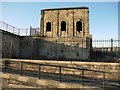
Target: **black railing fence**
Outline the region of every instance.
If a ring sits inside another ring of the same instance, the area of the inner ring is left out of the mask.
[[[117,47],[120,47],[119,44],[120,44],[120,40],[112,39],[113,38],[109,39],[105,39],[101,40],[103,39],[96,40],[92,40],[93,49],[94,47],[96,50],[109,51],[118,51],[120,49]]]
[[[118,62],[120,61],[120,40],[113,39],[109,39],[107,40],[92,40],[91,54],[90,58],[92,61],[94,58],[97,62],[97,60],[108,61],[115,62],[113,61]]]

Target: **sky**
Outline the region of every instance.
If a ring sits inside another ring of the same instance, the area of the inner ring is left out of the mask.
[[[118,17],[118,39],[120,40],[120,17]],[[120,3],[119,1],[118,8],[118,15],[120,15]],[[120,48],[120,41],[119,44],[118,44]]]
[[[94,40],[95,39],[111,39],[109,38],[117,39],[118,37],[118,2],[2,2],[2,17],[1,15],[0,20],[18,28],[29,28],[31,26],[37,28],[35,27],[40,27],[40,14],[42,9],[51,8],[56,8],[73,7],[78,7],[85,6],[89,7],[89,12],[90,10],[89,16],[90,34],[92,34]],[[1,7],[1,2],[0,5]],[[1,9],[0,11],[1,13]]]

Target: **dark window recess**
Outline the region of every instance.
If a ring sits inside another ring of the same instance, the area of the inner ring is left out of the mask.
[[[79,45],[79,43],[77,43],[77,48]]]
[[[49,53],[50,52],[47,52],[47,56]]]
[[[77,21],[76,26],[76,30],[80,33],[81,30],[82,32],[82,22],[81,21]]]
[[[51,31],[51,22],[47,22],[46,25],[46,31]]]
[[[63,21],[61,23],[61,31],[66,31],[66,23],[67,22]]]
[[[60,51],[63,52],[63,50]]]

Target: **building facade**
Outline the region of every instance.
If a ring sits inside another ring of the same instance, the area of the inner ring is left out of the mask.
[[[57,45],[57,58],[59,58],[63,57],[67,59],[87,59],[89,58],[90,50],[91,42],[90,44],[91,36],[89,32],[89,8],[87,7],[74,7],[72,8],[62,8],[48,9],[44,9],[41,11],[40,28],[40,35],[42,38],[44,40],[52,42],[59,43],[59,45]],[[49,46],[51,48],[47,48],[48,51],[50,51],[49,53],[55,52],[54,49]],[[50,55],[53,56],[53,54]]]
[[[45,9],[41,11],[41,26],[40,24],[41,29],[40,33],[42,36],[55,37],[88,37],[89,35],[89,8],[87,7],[77,7],[75,8],[66,8],[50,9]]]

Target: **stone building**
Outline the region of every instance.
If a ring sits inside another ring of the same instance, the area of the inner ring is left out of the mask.
[[[57,43],[62,44],[62,46],[60,45],[57,46],[57,58],[59,58],[63,57],[67,59],[87,59],[89,58],[91,43],[90,44],[91,36],[89,32],[89,8],[87,7],[73,7],[71,8],[62,8],[48,9],[44,9],[41,11],[40,30],[40,35],[43,40],[47,40],[48,41]],[[50,48],[47,48],[49,52],[49,54],[53,52],[54,52],[53,47],[51,51],[51,48],[49,45]],[[66,47],[68,46],[71,46],[71,48]],[[52,53],[51,57],[53,55]]]
[[[89,37],[89,8],[87,7],[76,7],[74,8],[66,8],[50,9],[45,9],[41,11],[41,26],[40,24],[41,29],[40,33],[42,36],[55,37],[82,37],[86,38],[84,37]]]

